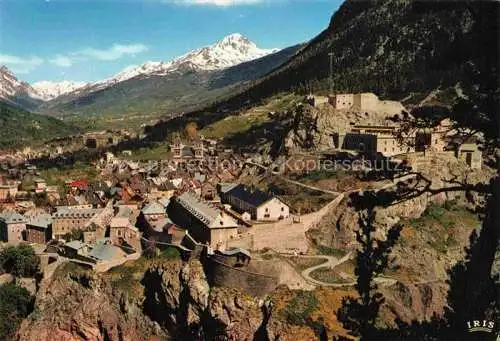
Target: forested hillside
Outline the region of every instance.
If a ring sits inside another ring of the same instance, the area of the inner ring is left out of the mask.
[[[435,89],[445,90],[453,88],[465,79],[465,69],[472,66],[478,70],[496,70],[498,65],[498,19],[500,15],[498,3],[473,1],[448,2],[444,1],[414,1],[391,0],[387,1],[346,1],[333,16],[328,27],[308,44],[305,48],[281,68],[272,72],[238,95],[222,103],[230,107],[237,107],[248,100],[255,101],[280,91],[297,91],[303,93],[314,91],[327,91],[329,87],[329,72],[330,62],[329,53],[333,53],[333,89],[337,92],[376,92],[379,96],[403,100],[409,103],[416,103]],[[444,101],[452,99],[449,95]]]
[[[21,109],[0,101],[0,126],[2,130],[0,136],[0,148],[19,147],[25,146],[38,140],[45,140],[57,137],[69,135],[76,133],[78,129],[59,120],[54,118],[31,113]]]

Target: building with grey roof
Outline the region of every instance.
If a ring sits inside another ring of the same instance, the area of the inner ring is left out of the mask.
[[[14,211],[7,211],[0,214],[0,240],[7,243],[12,244],[17,244],[23,241],[24,239],[23,235],[25,234],[27,218],[25,216],[18,213]]]
[[[174,199],[169,212],[169,216],[176,225],[186,228],[194,239],[202,243],[207,243],[214,248],[225,248],[226,241],[237,236],[237,222],[230,216],[215,206],[205,201],[192,192],[186,192]]]
[[[26,225],[26,239],[29,243],[44,244],[50,241],[52,233],[52,218],[50,214],[45,213],[41,213],[41,214],[30,216]]]
[[[88,252],[86,256],[97,263],[99,262],[117,260],[126,257],[126,253],[119,247],[110,244],[104,243],[98,243],[92,247],[92,249]]]
[[[165,215],[166,214],[164,206],[157,202],[158,201],[154,201],[144,206],[144,208],[140,211],[146,216],[155,216],[159,218],[160,217]]]
[[[289,217],[290,211],[289,206],[276,196],[266,193],[255,188],[247,188],[242,183],[221,194],[221,199],[222,203],[231,205],[234,210],[241,214],[248,213],[253,220],[268,221],[283,219]]]
[[[104,209],[95,209],[91,208],[79,209],[75,209],[65,206],[63,207],[58,207],[56,212],[52,214],[52,234],[54,238],[59,238],[75,230],[82,230],[86,228],[88,222],[97,215],[101,213]]]

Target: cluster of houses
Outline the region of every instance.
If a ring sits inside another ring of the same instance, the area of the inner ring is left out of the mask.
[[[202,169],[191,171],[183,167],[188,160],[200,160],[213,153],[212,145],[200,140],[185,142],[174,140],[172,162],[166,165],[159,162],[136,163],[121,159],[109,153],[96,165],[100,169],[102,180],[97,182],[84,179],[66,181],[55,200],[49,200],[42,206],[34,204],[28,207],[18,207],[18,201],[9,199],[18,197],[19,181],[4,181],[0,188],[0,199],[3,209],[0,213],[0,243],[17,244],[24,243],[46,245],[57,249],[63,256],[91,263],[111,261],[132,253],[138,253],[159,243],[181,245],[186,236],[215,250],[225,250],[228,241],[237,237],[239,233],[255,224],[285,219],[290,216],[290,208],[283,200],[272,194],[236,182],[238,175],[231,169],[213,171]],[[46,194],[52,190],[43,179],[35,177],[33,192],[37,194]]]

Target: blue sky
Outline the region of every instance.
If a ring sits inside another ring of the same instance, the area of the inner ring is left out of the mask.
[[[312,38],[327,27],[331,16],[340,4],[340,0],[0,0],[0,65],[7,65],[20,79],[30,82],[49,80],[93,81],[110,77],[128,66],[149,61],[169,60],[190,50],[211,44],[229,34],[238,32],[243,34],[262,48],[286,47]]]

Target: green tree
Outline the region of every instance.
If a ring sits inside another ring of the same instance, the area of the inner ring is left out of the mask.
[[[84,236],[84,230],[72,230],[72,231],[67,233],[62,236],[63,239],[67,241],[79,240],[82,241]]]
[[[11,339],[18,328],[23,318],[29,314],[32,300],[28,291],[24,288],[22,288],[13,284],[6,284],[1,286],[0,287],[0,340],[7,340]]]
[[[39,259],[36,255],[32,247],[25,245],[20,245],[18,246],[10,246],[0,251],[0,270],[10,273],[15,276],[25,277],[29,277],[34,276],[37,272],[39,268]]]
[[[355,232],[357,241],[360,245],[356,259],[356,271],[357,281],[355,286],[360,298],[344,297],[342,306],[338,312],[338,318],[346,328],[350,330],[353,336],[358,336],[361,341],[377,340],[377,330],[375,326],[380,307],[384,302],[383,295],[377,292],[377,286],[374,281],[376,276],[380,275],[387,266],[388,258],[392,248],[398,239],[401,229],[401,225],[395,225],[389,230],[386,240],[379,240],[374,237],[374,233],[377,229],[374,225],[375,217],[375,212],[372,206],[364,212],[360,212],[358,221],[359,229]]]

